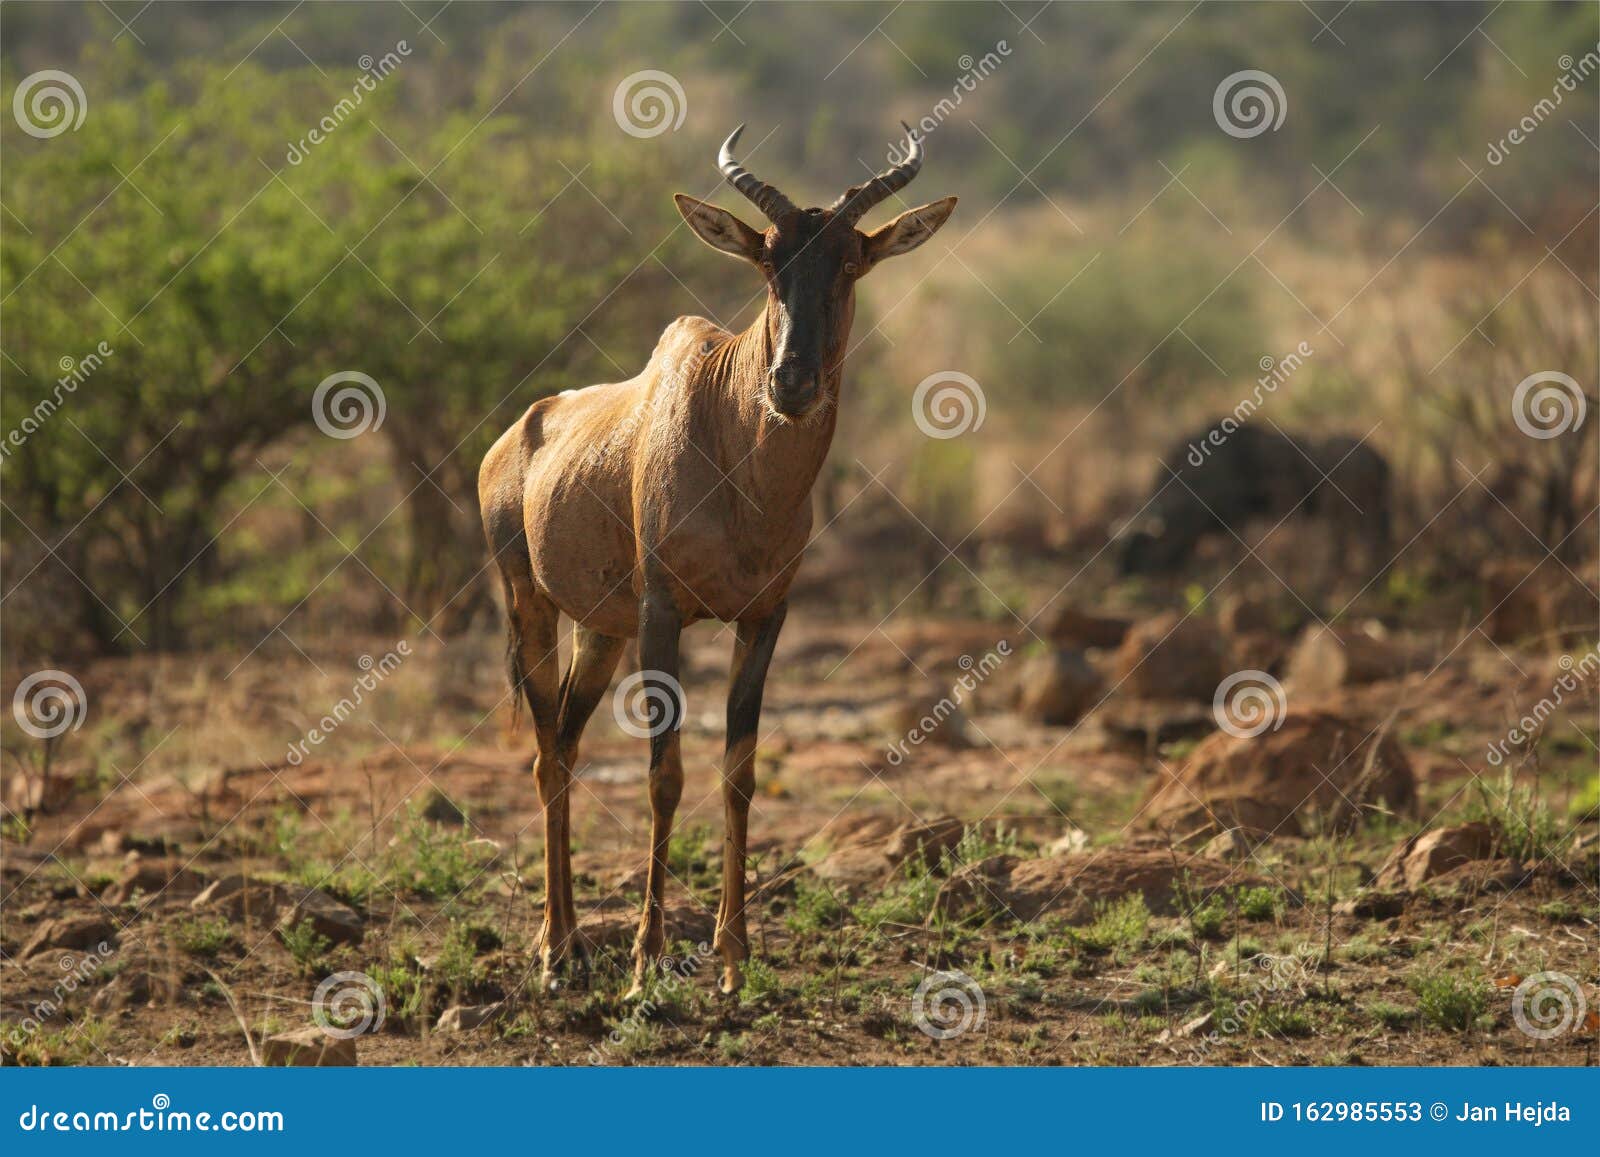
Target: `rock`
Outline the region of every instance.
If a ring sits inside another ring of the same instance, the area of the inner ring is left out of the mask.
[[[1533,872],[1512,859],[1492,859],[1471,862],[1459,865],[1434,878],[1428,886],[1438,891],[1456,891],[1474,894],[1485,892],[1510,892],[1532,881]]]
[[[496,1002],[491,1004],[476,1006],[451,1006],[441,1013],[434,1027],[435,1032],[448,1032],[471,1031],[491,1022],[499,1017],[504,1009],[504,1002]]]
[[[357,1064],[356,1042],[354,1037],[331,1036],[318,1026],[313,1026],[267,1037],[262,1041],[260,1050],[263,1065],[269,1067],[330,1067],[353,1066]]]
[[[1386,919],[1402,915],[1408,898],[1405,894],[1368,890],[1335,905],[1334,914],[1371,919]]]
[[[1169,1029],[1164,1030],[1157,1038],[1158,1043],[1165,1043],[1171,1040],[1187,1038],[1210,1031],[1215,1022],[1215,1012],[1208,1012],[1185,1023],[1175,1030]]]
[[[176,1001],[184,991],[184,978],[165,972],[153,972],[145,963],[134,963],[120,972],[96,992],[90,1003],[90,1008],[97,1012],[106,1012],[158,1003],[169,1004]]]
[[[907,823],[896,829],[883,844],[882,853],[890,864],[896,867],[919,853],[925,866],[932,870],[940,866],[944,853],[954,851],[961,841],[965,828],[962,822],[954,817],[944,816],[925,823]]]
[[[1226,647],[1228,666],[1233,670],[1251,670],[1264,671],[1276,675],[1282,673],[1291,652],[1291,642],[1279,634],[1258,631],[1248,631],[1227,636]]]
[[[1073,827],[1051,843],[1047,849],[1047,854],[1053,856],[1083,851],[1088,849],[1090,842],[1090,838],[1087,833],[1080,829]]]
[[[611,949],[624,954],[631,953],[639,924],[639,914],[631,912],[593,912],[579,920],[577,934],[593,955],[605,949]],[[696,944],[709,942],[714,933],[715,915],[700,905],[669,905],[664,909],[663,918],[666,944],[670,946],[681,940],[688,940]]]
[[[1216,719],[1210,706],[1190,701],[1125,699],[1114,697],[1095,712],[1095,720],[1112,738],[1145,751],[1170,743],[1203,737],[1216,729]]]
[[[1234,827],[1225,830],[1212,837],[1201,849],[1199,854],[1206,858],[1225,861],[1235,861],[1251,858],[1255,848],[1270,838],[1270,833],[1258,830],[1250,830]]]
[[[1141,622],[1132,627],[1113,658],[1113,682],[1123,694],[1142,699],[1174,699],[1210,702],[1226,673],[1223,640],[1212,622],[1195,616],[1169,612]]]
[[[1154,914],[1173,914],[1182,908],[1180,893],[1186,889],[1189,902],[1198,904],[1212,889],[1270,885],[1270,881],[1216,861],[1165,849],[1104,849],[1026,860],[1007,855],[996,856],[958,870],[940,891],[939,904],[947,912],[1001,908],[1013,918],[1025,922],[1046,914],[1060,914],[1073,923],[1092,919],[1097,906],[1138,892]]]
[[[1286,679],[1296,694],[1322,696],[1343,688],[1398,678],[1422,665],[1421,657],[1409,649],[1359,630],[1338,630],[1313,624],[1303,633],[1289,658],[1286,670]]]
[[[1102,681],[1081,651],[1058,648],[1049,654],[1036,656],[1028,660],[1020,675],[1019,713],[1028,720],[1055,726],[1066,726],[1077,722],[1101,697]]]
[[[1067,649],[1112,649],[1120,646],[1132,625],[1131,619],[1091,615],[1064,605],[1048,619],[1043,632],[1045,637],[1058,646]]]
[[[307,889],[291,896],[286,890],[281,896],[277,924],[280,931],[309,921],[315,933],[335,945],[359,943],[364,935],[364,918],[357,912],[325,893],[312,889]]]
[[[1489,859],[1495,855],[1499,844],[1499,833],[1493,825],[1480,821],[1419,833],[1402,842],[1379,869],[1374,882],[1377,887],[1414,889],[1423,883],[1470,862]]]
[[[884,721],[889,729],[904,735],[903,746],[896,748],[902,752],[926,744],[955,749],[966,749],[977,745],[970,733],[970,726],[959,699],[966,694],[958,688],[942,688],[932,683],[924,696],[901,700],[888,711]]]
[[[1264,633],[1276,635],[1282,630],[1284,617],[1278,603],[1271,598],[1259,595],[1243,594],[1229,594],[1221,601],[1218,611],[1218,627],[1229,636],[1250,633]]]
[[[190,899],[204,890],[208,881],[203,873],[188,868],[182,860],[174,858],[147,859],[140,857],[129,861],[120,879],[108,887],[101,898],[104,903],[112,907],[139,899],[147,901],[158,899]]]
[[[234,921],[254,920],[264,921],[275,916],[283,897],[282,889],[277,885],[241,874],[235,873],[217,879],[196,896],[190,904],[193,909],[216,913]]]
[[[431,789],[419,813],[424,818],[437,823],[458,827],[465,825],[467,818],[465,812],[453,801],[437,789]]]
[[[1382,807],[1409,815],[1416,805],[1416,784],[1407,756],[1395,738],[1324,712],[1289,712],[1279,728],[1251,737],[1218,731],[1200,743],[1175,773],[1163,767],[1140,809],[1146,825],[1173,834],[1183,843],[1234,827],[1309,836],[1324,826],[1346,827],[1359,822],[1365,812]]]
[[[1482,571],[1483,605],[1487,610],[1486,634],[1495,642],[1508,644],[1536,638],[1571,646],[1593,637],[1595,621],[1600,614],[1600,594],[1555,559],[1499,559],[1486,565]]]
[[[833,851],[810,867],[811,873],[818,879],[853,895],[886,881],[896,868],[884,855],[881,845],[844,847]]]
[[[3,795],[4,806],[11,811],[21,816],[48,815],[60,812],[71,802],[77,792],[76,785],[70,777],[57,773],[45,779],[38,776],[19,771],[7,778]]]
[[[833,851],[808,869],[815,877],[851,894],[860,894],[887,881],[897,873],[904,862],[920,854],[921,861],[930,871],[939,868],[945,854],[959,846],[965,826],[955,817],[943,816],[924,823],[904,823],[882,836],[882,823],[856,825],[857,839]]]
[[[101,944],[115,945],[118,935],[118,928],[104,916],[93,915],[76,917],[62,917],[50,920],[37,929],[18,954],[19,958],[26,959],[44,952],[67,949],[83,950],[98,949]]]

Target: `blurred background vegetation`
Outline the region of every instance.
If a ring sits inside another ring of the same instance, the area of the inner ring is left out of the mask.
[[[453,631],[483,620],[491,599],[476,511],[475,470],[486,446],[537,396],[635,373],[672,317],[699,312],[740,328],[760,309],[754,276],[694,242],[672,208],[674,190],[742,205],[716,178],[716,144],[743,121],[748,164],[806,203],[824,203],[884,160],[899,120],[938,119],[908,205],[955,192],[962,208],[934,245],[863,283],[841,433],[820,497],[843,542],[919,535],[933,565],[951,542],[990,571],[1060,551],[1091,557],[1148,483],[1157,454],[1235,406],[1270,358],[1307,341],[1317,353],[1269,405],[1275,424],[1373,435],[1409,495],[1400,537],[1431,536],[1391,577],[1397,591],[1442,589],[1486,555],[1552,547],[1571,526],[1540,524],[1553,502],[1580,513],[1593,506],[1592,438],[1561,444],[1522,438],[1508,420],[1511,389],[1530,372],[1559,368],[1594,390],[1598,158],[1594,74],[1497,166],[1484,157],[1598,40],[1592,3],[1446,4],[466,4],[6,4],[1,14],[0,427],[12,432],[101,341],[112,351],[0,465],[8,661],[30,665],[71,653],[252,645],[267,632]],[[954,367],[981,381],[989,410],[983,430],[947,443],[921,437],[909,418],[910,390],[928,373]],[[1283,127],[1245,140],[1218,130],[1211,95],[1225,75],[1252,67],[1272,73],[1288,98]],[[44,140],[26,134],[9,111],[22,78],[46,68],[71,72],[88,98],[83,126]],[[342,370],[370,374],[386,397],[384,424],[354,440],[328,437],[313,423],[312,391]],[[682,127],[647,138],[623,132],[612,112],[618,83],[646,68],[671,73],[685,94]],[[347,119],[293,163],[290,150],[400,41],[407,52]],[[972,62],[994,53],[999,67],[971,82]]]

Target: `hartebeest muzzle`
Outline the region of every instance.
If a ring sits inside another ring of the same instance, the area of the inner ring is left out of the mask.
[[[819,367],[789,362],[774,366],[768,376],[769,395],[773,408],[784,417],[803,418],[813,410],[821,397],[821,373]]]

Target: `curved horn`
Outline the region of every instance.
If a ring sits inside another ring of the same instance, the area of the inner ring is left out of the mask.
[[[856,223],[867,211],[908,184],[919,172],[923,159],[922,146],[915,133],[908,124],[902,121],[907,137],[907,152],[905,161],[877,175],[870,182],[847,189],[829,210],[841,214],[852,224]]]
[[[751,201],[776,225],[780,218],[796,211],[794,204],[776,188],[760,180],[738,162],[732,151],[745,126],[741,124],[731,133],[719,151],[718,164],[726,180]]]

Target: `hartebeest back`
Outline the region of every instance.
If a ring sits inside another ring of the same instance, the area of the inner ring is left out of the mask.
[[[912,137],[906,161],[849,190],[828,208],[803,209],[742,167],[732,154],[743,125],[723,145],[718,162],[727,180],[761,210],[771,224],[759,232],[721,208],[681,194],[674,199],[686,222],[706,244],[755,265],[766,281],[766,307],[748,329],[736,335],[701,317],[681,317],[664,330],[644,371],[628,381],[569,391],[535,402],[486,454],[479,476],[480,503],[490,550],[504,578],[513,694],[525,694],[536,730],[535,776],[545,816],[546,900],[541,939],[544,983],[548,984],[575,944],[569,854],[569,788],[582,729],[608,687],[626,639],[636,635],[650,726],[651,861],[635,952],[635,991],[641,991],[664,940],[662,907],[668,840],[683,781],[679,747],[679,634],[685,625],[706,618],[736,624],[723,773],[726,830],[722,892],[715,941],[724,963],[722,991],[737,991],[746,956],[745,857],[755,738],[766,674],[811,525],[810,490],[832,442],[857,280],[881,261],[921,245],[948,219],[954,196],[910,210],[869,234],[855,227],[866,212],[907,184],[922,166],[922,146]],[[557,683],[557,625],[561,612],[574,620],[572,664]]]

